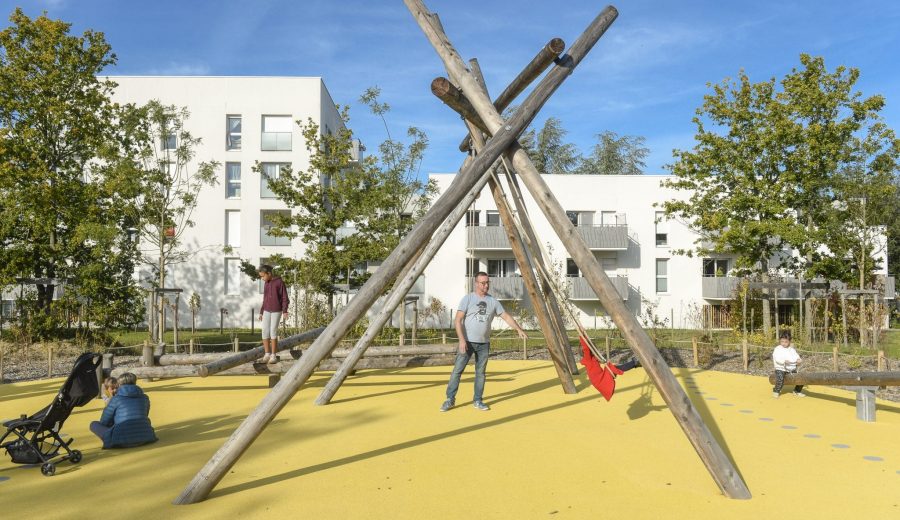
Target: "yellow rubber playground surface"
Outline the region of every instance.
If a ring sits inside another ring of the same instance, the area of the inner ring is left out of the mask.
[[[161,441],[152,446],[128,450],[102,450],[87,426],[100,415],[101,400],[75,411],[63,429],[85,455],[81,464],[61,463],[54,477],[42,477],[38,468],[17,466],[0,452],[0,517],[177,519],[270,518],[458,519],[463,518],[646,518],[679,519],[839,518],[900,519],[900,405],[879,401],[876,423],[856,421],[854,393],[815,386],[804,400],[787,394],[775,401],[765,378],[685,369],[673,369],[710,427],[732,457],[754,496],[748,502],[724,498],[640,368],[619,377],[615,398],[608,404],[581,376],[578,395],[563,395],[549,362],[490,361],[486,397],[493,410],[483,413],[471,407],[472,367],[463,379],[457,409],[439,413],[449,367],[361,371],[345,383],[331,406],[317,407],[311,403],[331,373],[317,373],[248,450],[207,501],[187,507],[169,504],[267,391],[264,378],[249,376],[167,380],[141,384],[152,400],[151,417]],[[0,385],[0,418],[12,418],[47,406],[62,380]]]

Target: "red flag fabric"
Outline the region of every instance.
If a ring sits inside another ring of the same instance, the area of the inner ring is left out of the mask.
[[[615,375],[624,373],[611,363],[608,363],[603,367],[593,355],[584,337],[579,337],[583,353],[583,356],[580,362],[585,368],[589,378],[592,384],[608,402],[610,400],[615,390]]]

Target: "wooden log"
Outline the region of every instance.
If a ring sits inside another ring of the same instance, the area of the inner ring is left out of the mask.
[[[286,404],[312,373],[315,367],[334,347],[352,326],[370,307],[396,277],[412,256],[427,243],[438,227],[506,148],[510,146],[534,118],[538,110],[569,74],[548,77],[529,95],[530,102],[523,104],[477,157],[457,175],[456,179],[403,239],[342,312],[333,320],[304,357],[285,374],[282,380],[248,416],[195,476],[173,503],[180,505],[193,503],[203,500],[268,424]]]
[[[836,372],[838,371],[838,348],[837,346],[833,346],[832,351],[833,371]]]
[[[154,366],[154,352],[153,348],[148,340],[145,340],[142,351],[142,366]]]
[[[742,355],[743,369],[745,372],[749,370],[749,359],[748,342],[745,337],[742,341]]]
[[[605,308],[626,338],[671,411],[720,489],[731,498],[748,499],[752,495],[735,467],[711,433],[647,334],[626,306],[600,265],[566,216],[565,212],[524,151],[517,144],[513,144],[507,154],[535,200]],[[461,88],[487,126],[496,133],[510,123],[501,119],[484,92],[464,66],[442,32],[432,22],[428,12],[419,0],[404,0],[444,61],[452,78],[460,83]],[[545,80],[558,75],[568,75],[616,17],[616,10],[608,6],[588,29],[595,34],[596,38],[579,39],[553,69],[545,76]],[[530,95],[520,108],[529,106]]]
[[[877,369],[880,373],[881,372],[885,370],[885,355],[884,350],[878,350],[877,355]]]
[[[785,385],[814,385],[837,386],[900,386],[900,372],[881,371],[877,372],[804,372],[785,375]],[[770,374],[769,379],[770,383],[774,384],[776,375]]]
[[[234,354],[228,357],[205,364],[198,367],[198,374],[202,377],[213,375],[224,370],[253,361],[260,358],[265,354],[263,346],[259,346],[252,349]],[[281,351],[289,349],[299,344],[313,341],[321,335],[325,330],[324,326],[297,334],[284,339],[277,342],[277,351]],[[235,344],[237,344],[237,338],[235,338]]]
[[[318,406],[328,404],[348,376],[352,373],[357,362],[361,359],[371,343],[390,319],[395,308],[402,303],[405,296],[422,273],[460,220],[488,182],[489,176],[484,174],[470,190],[459,205],[452,210],[444,222],[413,263],[411,268],[406,269],[405,274],[398,280],[385,301],[381,311],[371,318],[369,325],[347,356],[343,364],[338,369],[320,393],[315,402]],[[467,157],[466,164],[471,161]]]
[[[692,344],[693,366],[695,367],[699,367],[699,361],[698,342],[696,337],[692,337]]]
[[[481,118],[477,116],[477,114],[472,106],[459,89],[454,86],[447,78],[439,77],[433,80],[431,84],[431,90],[433,94],[464,118],[477,126],[481,131],[486,132],[488,131]]]
[[[454,365],[455,355],[438,354],[432,355],[381,357],[362,358],[357,364],[356,369],[375,369],[398,368],[429,366],[443,366]],[[168,366],[140,367],[121,367],[114,369],[113,376],[117,377],[126,372],[132,373],[140,379],[167,379],[189,377],[200,377],[197,366],[175,365]],[[301,360],[281,360],[276,363],[248,363],[227,369],[220,372],[215,375],[256,375],[285,374]],[[342,359],[324,359],[315,367],[315,371],[332,371],[341,367]]]
[[[395,346],[381,346],[368,348],[364,354],[365,357],[380,357],[391,356],[445,354],[455,352],[456,347],[443,344],[425,344],[414,346],[401,347]],[[236,357],[230,352],[221,352],[217,353],[210,353],[189,355],[183,354],[168,354],[161,357],[158,364],[162,366],[183,365],[202,365]],[[330,357],[342,359],[347,357],[352,353],[352,349],[346,348],[337,348],[331,352]],[[295,349],[290,351],[292,357],[299,358],[306,349]]]
[[[565,48],[565,42],[559,38],[553,38],[548,42],[494,101],[494,106],[499,113],[503,112],[517,96],[523,92],[537,77],[547,69]],[[470,149],[470,136],[467,135],[459,145],[459,149],[464,152]]]

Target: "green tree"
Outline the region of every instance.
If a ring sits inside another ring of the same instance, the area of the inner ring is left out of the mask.
[[[34,305],[41,315],[51,316],[56,280],[67,279],[66,294],[70,305],[84,302],[98,320],[109,325],[134,314],[134,285],[131,281],[136,243],[125,231],[137,185],[122,159],[125,135],[118,131],[119,108],[109,100],[115,84],[97,76],[117,59],[102,34],[88,30],[80,36],[69,35],[70,24],[42,15],[32,20],[17,8],[10,17],[10,25],[0,33],[0,285],[10,285],[18,278],[37,279]]]
[[[307,247],[303,258],[299,260],[299,280],[307,290],[327,296],[330,312],[334,313],[336,285],[346,281],[347,276],[351,276],[351,284],[361,275],[352,268],[361,262],[378,257],[383,248],[377,241],[378,229],[368,217],[373,214],[379,197],[378,176],[372,160],[357,161],[352,155],[353,133],[345,126],[349,119],[348,110],[345,106],[340,112],[344,125],[332,133],[321,132],[318,124],[311,119],[300,125],[310,157],[309,169],[295,171],[285,166],[277,179],[269,179],[269,187],[275,195],[294,211],[289,215],[276,215],[272,217],[274,226],[268,231],[270,235],[300,238]]]
[[[693,120],[697,127],[693,151],[675,150],[675,163],[669,167],[674,177],[663,185],[688,192],[686,199],[663,202],[666,214],[683,219],[700,235],[695,247],[681,252],[705,255],[712,252],[735,254],[737,267],[766,276],[775,268],[788,267],[806,275],[831,274],[847,260],[848,247],[845,238],[838,239],[844,229],[837,202],[853,197],[851,187],[863,187],[869,193],[882,192],[883,182],[896,172],[897,142],[877,116],[884,104],[880,95],[864,99],[853,88],[859,72],[841,67],[829,74],[822,59],[801,55],[802,69],[793,71],[779,83],[775,79],[753,84],[742,70],[737,81],[726,80],[712,88]],[[800,258],[781,254],[785,248],[800,251]]]
[[[385,116],[390,112],[390,105],[379,101],[381,90],[377,87],[369,87],[360,98],[360,102],[368,106],[372,113],[380,118],[384,126],[387,139],[379,145],[379,155],[376,159],[376,168],[380,197],[377,202],[376,215],[372,215],[374,225],[378,226],[382,235],[383,252],[376,259],[385,258],[412,228],[418,218],[426,213],[438,189],[432,180],[425,181],[421,179],[421,164],[428,145],[427,135],[415,126],[407,129],[408,144],[393,139]]]
[[[524,133],[519,140],[521,146],[525,149],[538,171],[547,174],[565,174],[574,172],[581,162],[580,154],[575,144],[563,142],[568,131],[563,128],[561,120],[555,117],[549,117],[539,131],[531,129]],[[512,106],[507,112],[514,110]]]
[[[583,174],[616,175],[642,175],[646,166],[644,161],[651,151],[645,145],[645,138],[641,136],[632,136],[626,135],[619,137],[617,133],[610,131],[605,131],[597,135],[598,143],[594,145],[590,155],[583,158],[574,173]]]
[[[133,136],[133,158],[136,170],[140,172],[141,188],[135,219],[141,240],[141,259],[154,273],[153,279],[147,280],[153,287],[165,288],[167,275],[174,265],[185,262],[197,253],[197,249],[184,242],[184,234],[195,225],[193,214],[196,208],[200,189],[217,184],[218,161],[195,162],[196,148],[202,141],[188,131],[185,125],[190,116],[187,109],[163,104],[155,99],[140,107],[130,107],[128,132]],[[160,304],[156,311],[159,315],[158,323],[163,326],[163,308]]]

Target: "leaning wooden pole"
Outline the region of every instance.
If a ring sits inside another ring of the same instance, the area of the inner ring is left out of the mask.
[[[474,186],[459,205],[451,212],[444,224],[430,241],[412,267],[403,277],[398,280],[387,298],[381,311],[372,318],[366,330],[354,346],[351,352],[333,375],[315,401],[316,405],[324,405],[329,403],[345,380],[354,369],[381,329],[391,317],[394,309],[400,304],[404,296],[423,272],[473,202],[487,183],[489,176],[485,174]]]
[[[285,374],[280,382],[248,416],[173,502],[177,504],[191,504],[205,499],[212,490],[269,423],[308,379],[319,362],[325,358],[356,321],[361,318],[417,251],[423,247],[454,208],[460,204],[467,193],[507,148],[514,143],[549,98],[570,74],[571,60],[561,73],[547,75],[485,147],[469,166],[461,170],[452,184],[381,265],[340,315],[333,320],[307,351],[306,355]],[[595,42],[602,34],[604,29],[590,33]],[[615,16],[609,16],[606,26],[610,25]]]
[[[676,419],[723,493],[732,498],[748,499],[752,495],[733,464],[709,430],[652,342],[635,317],[628,309],[598,262],[566,216],[564,210],[518,143],[513,143],[507,155],[577,265],[637,355]],[[406,4],[453,76],[460,78],[460,87],[488,128],[493,132],[503,131],[508,123],[503,121],[484,91],[467,69],[428,10],[420,0],[404,0]],[[616,17],[617,13],[613,7],[606,7],[588,30],[597,34],[590,42],[579,38],[569,51],[547,75],[545,80],[559,74],[568,75]]]

